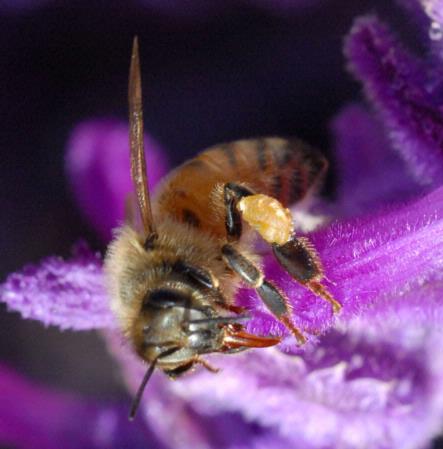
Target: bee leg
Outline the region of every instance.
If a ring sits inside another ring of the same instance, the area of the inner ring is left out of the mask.
[[[229,183],[224,186],[224,194],[226,209],[226,226],[229,243],[239,239],[241,235],[241,220],[243,219],[257,231],[265,241],[272,245],[274,255],[282,267],[298,282],[323,299],[331,303],[334,313],[338,313],[341,309],[341,305],[321,283],[323,272],[319,256],[307,238],[294,238],[292,218],[290,211],[274,198],[261,194],[256,194],[239,184]]]
[[[209,271],[204,269],[179,260],[173,266],[173,271],[180,274],[185,276],[190,279],[204,287],[211,289],[219,289],[219,282],[217,278]]]
[[[247,188],[238,184],[232,183],[228,183],[224,185],[224,202],[226,209],[226,217],[225,221],[227,240],[230,242],[236,241],[240,239],[242,232],[241,212],[237,209],[238,202],[243,198],[254,194]]]
[[[274,243],[272,245],[274,255],[281,266],[298,282],[323,299],[331,303],[334,313],[338,313],[341,309],[341,304],[336,300],[324,285],[320,282],[323,277],[323,271],[319,257],[309,240],[305,238],[297,238],[293,237],[282,245]]]
[[[233,305],[234,304],[227,304],[217,300],[216,305],[230,312],[234,313],[238,315],[242,314],[248,310],[245,307]]]
[[[230,244],[225,244],[222,248],[222,256],[228,266],[234,271],[249,285],[255,289],[266,306],[272,314],[286,326],[301,344],[305,343],[306,339],[301,332],[292,322],[290,314],[291,310],[287,300],[282,292],[279,291],[275,285],[265,279],[263,274],[253,263],[240,253]]]
[[[196,356],[191,359],[191,361],[176,368],[169,370],[164,371],[167,376],[171,379],[175,379],[181,376],[185,373],[190,371],[196,364],[200,364],[209,371],[213,373],[219,373],[220,369],[212,366],[209,362]]]
[[[213,373],[218,373],[220,370],[221,369],[213,366],[207,361],[197,356],[195,358],[194,356],[193,362],[201,365],[207,370]]]
[[[169,370],[164,370],[165,374],[170,378],[173,379],[173,380],[187,372],[193,367],[195,361],[191,361],[189,362],[179,366],[176,368]]]

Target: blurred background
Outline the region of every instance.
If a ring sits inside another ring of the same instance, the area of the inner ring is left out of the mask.
[[[209,145],[223,141],[259,135],[296,135],[328,152],[331,147],[329,124],[334,115],[347,103],[361,99],[360,87],[346,72],[341,43],[355,16],[375,12],[388,21],[409,45],[420,51],[411,19],[395,2],[383,0],[272,0],[105,1],[0,0],[0,208],[0,280],[25,264],[53,254],[68,255],[72,244],[83,236],[94,249],[102,251],[106,248],[74,203],[64,172],[64,154],[70,131],[81,121],[97,117],[109,117],[127,121],[127,76],[132,38],[136,33],[140,38],[145,109],[145,128],[168,152],[169,159],[174,166]],[[23,320],[0,305],[0,359],[39,383],[98,397],[115,398],[126,397],[117,372],[101,341],[94,333],[73,333],[44,328],[40,323]],[[334,195],[334,173],[333,169],[328,184],[328,195]]]

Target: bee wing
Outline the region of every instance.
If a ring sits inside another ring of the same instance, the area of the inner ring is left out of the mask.
[[[130,142],[131,176],[135,190],[140,214],[144,231],[147,237],[155,234],[155,227],[153,221],[146,170],[146,163],[144,149],[142,99],[140,65],[138,43],[138,38],[134,37],[130,68],[128,93],[129,107],[129,121],[130,129],[129,134]]]

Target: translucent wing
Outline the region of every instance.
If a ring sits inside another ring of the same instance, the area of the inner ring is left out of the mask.
[[[131,175],[135,190],[143,227],[145,234],[148,239],[155,235],[155,227],[153,222],[146,170],[146,164],[144,151],[143,130],[143,116],[142,103],[141,80],[138,41],[137,37],[134,37],[130,68],[128,93],[129,105],[129,121],[130,129],[129,133],[130,141]]]

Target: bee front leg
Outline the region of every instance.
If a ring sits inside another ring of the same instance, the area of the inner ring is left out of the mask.
[[[222,248],[222,255],[226,264],[243,279],[243,281],[256,290],[262,300],[271,313],[286,326],[301,344],[305,343],[306,339],[301,332],[292,322],[290,314],[291,310],[288,302],[283,293],[279,291],[275,285],[265,279],[263,273],[248,259],[239,252],[230,244],[225,244]]]
[[[215,367],[212,365],[206,360],[197,356],[195,357],[194,358],[194,364],[199,364],[205,368],[208,371],[212,373],[216,373],[220,372],[220,368]]]

